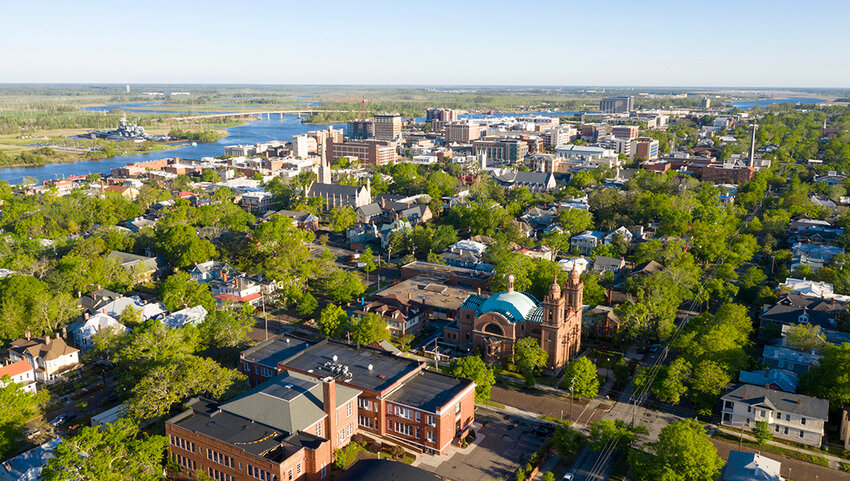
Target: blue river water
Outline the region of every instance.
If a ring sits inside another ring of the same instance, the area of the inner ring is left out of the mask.
[[[787,98],[780,98],[753,100],[748,101],[730,102],[735,107],[744,110],[748,110],[756,106],[764,106],[773,104],[788,103],[794,104],[801,103],[811,104],[824,102],[825,100],[816,98],[798,97],[789,97]]]
[[[69,163],[60,163],[34,167],[0,168],[0,180],[15,184],[22,182],[24,177],[33,177],[40,181],[78,175],[86,175],[94,173],[108,173],[112,168],[121,167],[129,163],[143,161],[174,157],[197,159],[208,156],[213,157],[223,155],[225,146],[230,145],[244,144],[248,145],[278,140],[283,141],[290,141],[293,136],[324,128],[328,125],[303,125],[297,115],[289,115],[271,114],[270,116],[250,121],[243,125],[227,129],[228,136],[214,143],[185,144],[178,148],[150,153],[124,155],[96,161],[81,161]],[[157,104],[162,102],[154,101],[89,107],[85,108],[94,111],[106,111],[116,108],[132,112],[134,107],[143,107]],[[495,114],[476,114],[462,115],[461,118],[488,118],[527,115],[531,114],[493,113]],[[579,112],[537,112],[532,115],[557,116],[568,116]],[[330,124],[335,128],[345,128],[345,124]],[[424,117],[416,120],[424,121]]]
[[[228,136],[214,143],[198,143],[195,147],[188,143],[178,148],[156,152],[118,156],[96,161],[82,161],[67,163],[48,164],[43,166],[14,168],[0,168],[0,179],[13,184],[20,183],[24,177],[34,177],[40,181],[76,175],[87,175],[93,173],[108,173],[112,168],[124,166],[128,163],[174,157],[197,159],[208,156],[223,156],[225,145],[254,144],[277,140],[290,141],[293,136],[320,129],[324,129],[327,125],[312,125],[302,124],[297,115],[285,115],[273,114],[268,118],[257,119],[240,126],[228,128]],[[331,124],[336,128],[343,128],[344,124]]]

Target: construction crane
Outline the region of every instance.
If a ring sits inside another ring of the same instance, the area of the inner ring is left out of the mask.
[[[374,102],[374,99],[367,99],[364,94],[359,98],[333,98],[327,99],[333,101],[358,101],[362,102],[362,117],[364,121],[366,118],[366,102]]]

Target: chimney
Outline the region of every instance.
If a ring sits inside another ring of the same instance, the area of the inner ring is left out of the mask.
[[[322,378],[323,394],[323,409],[327,415],[328,427],[323,433],[331,442],[330,448],[331,452],[335,452],[338,443],[337,432],[335,383],[334,379],[330,377]]]
[[[46,337],[45,335],[44,343],[45,345],[49,346],[51,342],[51,338],[49,334]]]
[[[228,279],[228,275],[227,274],[226,269],[221,269],[220,274],[221,280],[226,283]]]
[[[30,340],[31,338],[31,332],[26,330],[25,335],[26,340]]]
[[[481,296],[481,289],[479,286],[477,289],[477,295],[480,296]]]
[[[801,399],[797,399],[796,402],[797,405],[801,405],[802,404],[802,400]]]

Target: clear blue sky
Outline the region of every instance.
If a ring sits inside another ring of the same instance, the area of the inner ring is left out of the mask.
[[[850,0],[719,0],[499,1],[446,0],[418,1],[293,1],[145,0],[73,1],[5,0],[0,7],[4,20],[0,44],[0,82],[363,84],[424,84],[708,86],[850,87]]]

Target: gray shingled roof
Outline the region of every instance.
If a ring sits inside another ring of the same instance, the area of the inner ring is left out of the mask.
[[[768,389],[760,386],[744,384],[724,395],[721,399],[736,402],[743,402],[754,406],[763,405],[780,412],[787,412],[811,418],[827,420],[828,416],[829,401],[823,399],[797,394]]]

